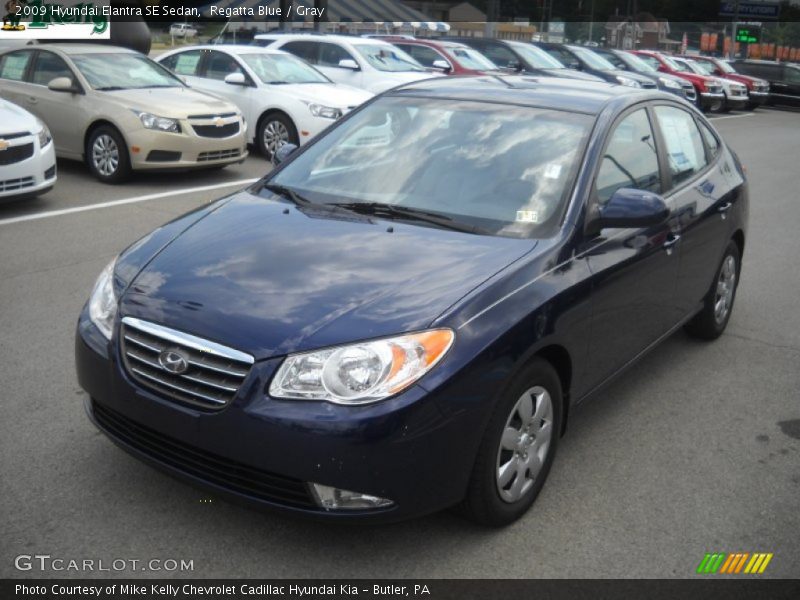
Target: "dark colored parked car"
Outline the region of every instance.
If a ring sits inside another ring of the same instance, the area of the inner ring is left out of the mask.
[[[643,76],[648,77],[655,81],[659,89],[676,95],[692,103],[696,102],[696,93],[693,85],[685,79],[666,73],[660,73],[652,66],[634,54],[621,50],[615,49],[593,48],[591,50],[605,59],[619,70],[635,72]]]
[[[772,61],[752,60],[738,60],[731,63],[737,72],[764,79],[770,83],[770,95],[767,103],[772,104],[795,106],[800,106],[800,66],[796,64],[782,63]]]
[[[457,37],[446,37],[441,39],[459,42],[476,49],[502,69],[507,69],[524,73],[590,81],[601,81],[602,79],[570,69],[547,53],[529,43],[507,40],[501,40],[489,38]]]
[[[611,83],[621,84],[632,87],[639,87],[647,89],[656,89],[657,85],[653,79],[628,70],[617,69],[614,65],[590,49],[579,46],[546,42],[535,42],[535,45],[548,52],[555,58],[570,68],[593,75]]]
[[[712,75],[740,83],[747,87],[748,95],[748,102],[745,108],[753,109],[765,103],[769,97],[769,83],[764,79],[738,73],[727,61],[714,57],[707,56],[687,55],[683,58],[691,59],[698,63],[707,67]]]
[[[489,73],[503,74],[497,66],[475,49],[460,43],[436,40],[418,39],[396,36],[382,36],[381,39],[396,46],[411,56],[423,66],[443,72],[449,75],[483,75]]]
[[[631,51],[660,72],[680,77],[690,82],[695,87],[696,95],[696,106],[704,111],[717,111],[722,108],[725,100],[724,91],[720,83],[716,82],[714,78],[706,75],[701,75],[684,69],[674,61],[671,57],[655,51]]]
[[[391,90],[362,105],[284,161],[256,185],[173,220],[128,248],[104,269],[79,319],[76,340],[77,369],[89,416],[111,439],[138,458],[214,491],[261,505],[329,519],[395,520],[458,505],[472,518],[495,526],[511,522],[528,510],[543,485],[570,414],[593,393],[679,327],[707,340],[720,336],[730,319],[746,236],[748,205],[745,177],[736,157],[697,109],[671,95],[597,83],[515,77],[431,79]]]

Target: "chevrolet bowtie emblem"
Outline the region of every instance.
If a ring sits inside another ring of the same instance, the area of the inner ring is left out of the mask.
[[[10,145],[10,143],[4,139],[0,139],[0,151],[5,151]]]
[[[216,127],[222,127],[224,124],[224,122],[222,118],[221,117],[217,117],[214,122]]]

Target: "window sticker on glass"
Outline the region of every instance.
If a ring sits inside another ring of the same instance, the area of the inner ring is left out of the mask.
[[[533,223],[538,223],[539,219],[538,211],[534,210],[517,210],[516,213],[516,222]]]
[[[676,118],[669,114],[663,114],[659,114],[659,119],[668,151],[668,155],[675,170],[680,171],[687,167],[692,168],[690,167],[698,162],[694,146],[692,142],[692,133],[689,127],[691,123],[687,118],[682,118],[679,112]]]
[[[200,59],[200,53],[188,53],[179,55],[174,71],[179,74],[194,74],[196,70],[196,67]]]
[[[2,76],[5,78],[15,80],[22,80],[27,63],[30,55],[26,54],[21,56],[17,56],[9,55],[4,62]]]

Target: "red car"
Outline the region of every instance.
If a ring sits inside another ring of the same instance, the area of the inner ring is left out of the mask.
[[[473,48],[457,42],[413,38],[397,36],[386,36],[381,38],[409,54],[423,66],[441,71],[449,75],[483,75],[489,73],[496,73],[501,71],[497,66],[482,54]]]
[[[700,63],[702,63],[709,67],[712,74],[716,76],[738,82],[746,86],[748,91],[748,102],[746,106],[749,109],[753,109],[765,103],[769,96],[769,83],[762,79],[738,73],[730,64],[717,58],[704,56],[684,56]]]
[[[683,71],[678,66],[669,56],[654,51],[640,50],[630,51],[661,72],[668,73],[682,78],[692,83],[696,91],[696,105],[703,111],[711,110],[716,111],[721,109],[726,98],[722,86],[711,77]]]

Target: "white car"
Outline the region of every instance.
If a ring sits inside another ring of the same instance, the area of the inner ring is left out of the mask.
[[[407,53],[387,42],[377,39],[332,35],[296,34],[261,34],[255,36],[254,44],[287,51],[307,61],[336,82],[367,90],[376,94],[397,86],[422,79],[442,76],[442,74],[428,71]]]
[[[197,35],[198,31],[193,25],[186,23],[173,23],[170,28],[169,33],[172,37],[183,38],[191,38]]]
[[[0,200],[17,199],[39,195],[51,189],[56,181],[56,164],[54,146],[50,132],[46,125],[32,114],[12,103],[0,99]]]
[[[339,118],[373,96],[371,92],[337,84],[303,61],[286,52],[252,46],[230,45],[206,45],[167,52],[155,60],[183,78],[193,88],[219,96],[237,105],[250,125],[249,140],[256,144],[265,157],[270,158],[280,145],[287,142],[298,146],[304,144]]]
[[[729,79],[714,76],[713,71],[706,63],[680,57],[670,57],[680,65],[686,67],[693,72],[697,74],[713,78],[715,82],[722,86],[725,97],[721,110],[725,112],[729,111],[733,109],[740,110],[746,106],[749,100],[748,92],[745,85]]]

